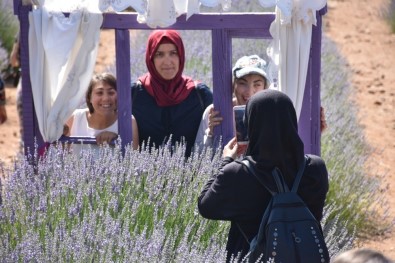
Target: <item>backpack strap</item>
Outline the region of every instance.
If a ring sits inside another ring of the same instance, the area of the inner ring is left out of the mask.
[[[272,175],[276,183],[277,189],[278,189],[278,193],[289,192],[289,189],[286,183],[285,182],[280,170],[278,169],[280,168],[276,167],[272,170]]]
[[[253,167],[248,159],[244,159],[240,162],[245,165],[250,173],[255,176],[260,183],[265,187],[267,191],[269,191],[272,196],[276,194],[277,193],[273,191],[267,187],[261,179],[262,178],[260,178],[256,175],[255,168]]]
[[[298,189],[301,179],[305,169],[307,156],[306,154],[303,159],[302,163],[299,169],[295,179],[291,191],[292,192],[296,193]]]
[[[204,112],[205,109],[204,104],[201,93],[200,94],[200,89],[198,87],[199,83],[196,81],[194,81],[195,85],[195,89],[199,100],[201,106]]]
[[[276,167],[272,170],[272,175],[276,183],[277,188],[279,193],[280,192],[289,192],[289,189],[287,185],[284,180],[280,170]],[[302,176],[303,175],[306,163],[307,156],[305,155],[303,159],[302,163],[298,171],[292,187],[291,192],[297,192]],[[263,182],[260,177],[257,176],[255,172],[255,168],[253,167],[248,159],[245,159],[240,162],[245,165],[250,173],[254,175],[257,179],[271,194],[272,195],[274,195],[278,192],[275,192],[268,188]]]
[[[242,229],[240,225],[238,224],[240,223],[235,222],[236,225],[246,241],[250,246],[250,241],[249,241],[247,236],[243,230]]]

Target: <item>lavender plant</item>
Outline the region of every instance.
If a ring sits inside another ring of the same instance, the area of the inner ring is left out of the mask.
[[[83,262],[89,261],[108,262],[225,262],[225,242],[229,225],[225,222],[205,220],[198,215],[196,205],[197,195],[209,176],[218,169],[221,151],[205,149],[201,152],[196,150],[188,160],[183,159],[185,147],[181,144],[170,152],[169,146],[154,150],[144,148],[139,152],[127,148],[123,156],[119,144],[114,149],[103,147],[98,158],[88,150],[79,157],[65,153],[61,145],[51,147],[44,158],[40,159],[36,156],[21,158],[12,170],[2,170],[2,202],[0,208],[0,257],[3,262],[31,261],[46,262],[60,261]],[[364,145],[361,129],[357,124],[353,107],[347,99],[350,95],[347,76],[344,64],[333,44],[324,38],[322,52],[322,98],[329,126],[322,139],[322,155],[327,164],[330,175],[330,186],[323,224],[330,252],[334,255],[353,246],[355,236],[361,236],[374,226],[375,231],[380,231],[389,226],[384,216],[375,217],[379,201],[379,182],[367,177],[364,172],[364,163],[370,151]],[[187,52],[186,73],[212,86],[211,57],[210,33],[203,31],[181,31]],[[131,47],[132,80],[146,72],[144,57],[147,31],[133,31]],[[256,53],[264,58],[267,42],[254,40],[233,42],[234,60],[243,55]],[[232,6],[242,5],[244,1],[233,1]]]
[[[188,160],[184,159],[185,146],[179,143],[173,150],[168,146],[154,150],[144,148],[140,151],[134,151],[127,147],[123,156],[119,143],[115,148],[103,147],[99,155],[87,150],[80,157],[66,152],[61,145],[50,147],[44,158],[26,157],[16,162],[13,170],[3,171],[2,180],[2,203],[0,207],[0,258],[5,262],[28,261],[51,262],[55,261],[82,262],[90,261],[103,262],[225,262],[225,247],[229,226],[228,222],[206,220],[198,215],[196,203],[198,194],[210,175],[218,170],[221,159],[221,150],[197,149]],[[348,230],[336,221],[332,222],[327,237],[331,253],[335,254],[342,249],[348,249],[351,243]]]
[[[3,48],[1,38],[0,41],[0,72],[1,72],[5,69],[8,64],[8,55],[7,51]]]
[[[380,174],[375,178],[369,177],[366,173],[365,162],[372,150],[365,143],[361,128],[356,119],[356,108],[350,101],[351,96],[349,76],[344,59],[340,57],[335,45],[328,38],[324,37],[322,51],[322,80],[321,85],[322,104],[325,109],[328,124],[328,130],[324,132],[321,140],[322,144],[322,156],[328,166],[330,175],[330,188],[327,198],[327,203],[331,205],[331,215],[327,218],[348,222],[350,226],[354,226],[358,237],[367,237],[384,231],[390,227],[392,223],[386,213],[388,206],[380,196]]]
[[[103,147],[98,159],[88,150],[81,156],[70,155],[59,146],[51,147],[44,158],[34,160],[26,158],[15,163],[15,169],[3,175],[2,203],[0,207],[0,256],[5,262],[26,261],[35,260],[41,262],[66,261],[79,262],[93,261],[106,262],[110,261],[123,262],[213,262],[219,259],[225,260],[224,246],[228,227],[227,223],[205,220],[198,216],[196,204],[197,196],[208,176],[218,169],[220,158],[219,152],[214,154],[208,149],[202,152],[195,151],[188,160],[184,160],[185,147],[181,145],[171,152],[168,147],[150,151],[146,149],[140,152],[127,149],[124,157],[121,153],[119,144],[115,149]],[[31,163],[38,163],[34,167]]]

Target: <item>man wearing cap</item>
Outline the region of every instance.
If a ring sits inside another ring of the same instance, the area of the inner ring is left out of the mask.
[[[232,70],[233,80],[233,91],[234,93],[233,106],[241,105],[245,105],[251,96],[260,91],[268,88],[270,84],[266,72],[266,61],[261,58],[257,55],[252,55],[248,56],[244,56],[238,59]],[[211,104],[204,111],[195,142],[201,146],[211,146],[212,144],[213,128],[221,123],[223,119],[220,115],[220,112],[215,110],[213,104]]]

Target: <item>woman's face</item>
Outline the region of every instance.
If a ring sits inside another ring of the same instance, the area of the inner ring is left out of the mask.
[[[116,111],[117,107],[117,92],[115,88],[105,82],[101,81],[99,81],[99,82],[95,84],[92,90],[91,99],[91,103],[94,109],[94,112],[97,113],[105,115],[112,114]]]
[[[180,62],[180,61],[177,49],[175,45],[170,43],[166,43],[168,44],[160,44],[158,49],[154,55],[154,60],[153,58],[154,65],[157,71],[163,79],[168,80],[170,80],[174,78],[177,74],[179,70]]]
[[[265,85],[266,83],[265,78],[260,75],[254,74],[249,74],[235,80],[234,87],[234,91],[237,102],[237,105],[246,105],[247,101],[249,100],[251,96],[260,91],[265,89]]]

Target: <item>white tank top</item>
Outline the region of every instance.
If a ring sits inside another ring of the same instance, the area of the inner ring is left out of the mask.
[[[118,134],[118,119],[113,124],[108,127],[104,129],[100,129],[100,130],[89,127],[87,118],[88,108],[84,109],[78,109],[73,112],[73,124],[70,131],[70,136],[83,136],[96,137],[100,133],[104,131],[109,131]],[[72,149],[73,153],[77,154],[81,153],[81,150],[90,148],[97,154],[100,148],[98,145],[94,144],[73,144]]]
[[[73,116],[74,118],[70,133],[71,136],[87,136],[94,137],[100,133],[104,131],[108,131],[113,132],[118,134],[118,120],[117,120],[110,126],[104,129],[100,129],[100,130],[89,127],[88,120],[87,122],[87,117],[88,109],[78,109],[73,112]]]

